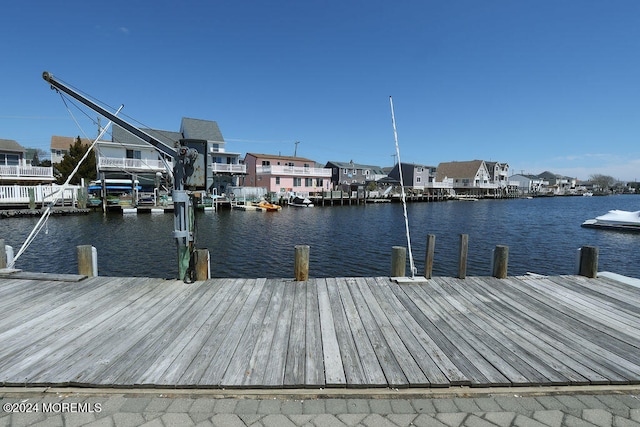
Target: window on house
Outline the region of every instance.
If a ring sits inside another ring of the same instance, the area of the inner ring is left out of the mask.
[[[303,184],[301,184],[302,180],[301,178],[293,178],[293,186],[295,187],[299,187]]]
[[[316,186],[319,187],[323,187],[323,180],[322,178],[318,178],[317,180],[316,178]]]
[[[141,152],[138,150],[127,149],[126,152],[126,158],[129,159],[141,159]]]
[[[275,179],[275,183],[276,185],[280,185],[280,177],[276,177]]]
[[[311,178],[305,178],[305,186],[308,187],[312,187],[313,185],[313,179]]]
[[[416,182],[419,183],[421,182],[421,177],[417,176],[419,177],[416,177]]]
[[[369,176],[370,172],[370,170],[365,170],[364,173],[365,176]]]
[[[311,166],[309,164],[305,163],[304,166],[304,168],[308,168]]]
[[[270,165],[270,161],[266,160],[263,160],[262,162],[262,166],[268,166]]]

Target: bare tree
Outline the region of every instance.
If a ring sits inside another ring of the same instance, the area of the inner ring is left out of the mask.
[[[594,185],[594,187],[597,187],[599,191],[606,192],[610,191],[610,190],[614,185],[616,183],[616,179],[611,176],[600,174],[594,174],[589,177],[589,179]]]

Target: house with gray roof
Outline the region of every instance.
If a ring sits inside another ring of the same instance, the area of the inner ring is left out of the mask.
[[[187,145],[199,151],[197,172],[199,180],[193,187],[198,190],[205,190],[210,193],[214,192],[222,193],[227,185],[236,185],[237,177],[246,173],[246,168],[240,163],[240,154],[225,151],[225,142],[217,123],[213,121],[189,118],[182,118],[179,132],[154,129],[141,129],[169,147],[174,147],[178,140],[189,140]],[[160,152],[156,148],[114,124],[112,131],[112,141],[98,141],[96,153],[96,163],[99,176],[108,179],[137,179],[143,191],[151,191],[160,185],[169,186],[167,180],[173,168],[173,158]]]
[[[328,161],[324,167],[332,170],[331,179],[332,185],[335,190],[349,191],[353,188],[357,187],[361,187],[372,181],[376,181],[388,175],[378,166],[359,164],[352,161],[346,162]]]
[[[405,188],[410,188],[415,190],[422,191],[426,188],[432,188],[436,177],[436,168],[437,167],[403,162],[399,164],[397,162],[396,164],[389,173],[389,177],[400,180],[400,169],[402,172],[402,182]]]
[[[0,185],[30,185],[47,183],[48,184],[54,181],[53,168],[49,167],[32,166],[26,156],[26,149],[14,140],[0,139]]]

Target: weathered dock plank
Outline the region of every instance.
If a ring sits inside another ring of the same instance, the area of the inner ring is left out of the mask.
[[[610,277],[591,279],[574,276],[542,277],[525,276],[502,279],[487,277],[447,278],[437,277],[417,283],[399,284],[387,278],[321,278],[300,282],[282,279],[214,279],[187,284],[159,279],[94,277],[77,282],[0,277],[0,385],[42,385],[200,387],[443,387],[466,384],[477,387],[524,385],[640,384],[640,294],[638,288]]]

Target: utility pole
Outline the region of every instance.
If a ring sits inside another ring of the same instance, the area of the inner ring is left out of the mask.
[[[297,157],[297,147],[300,142],[299,141],[295,141],[294,157]]]

